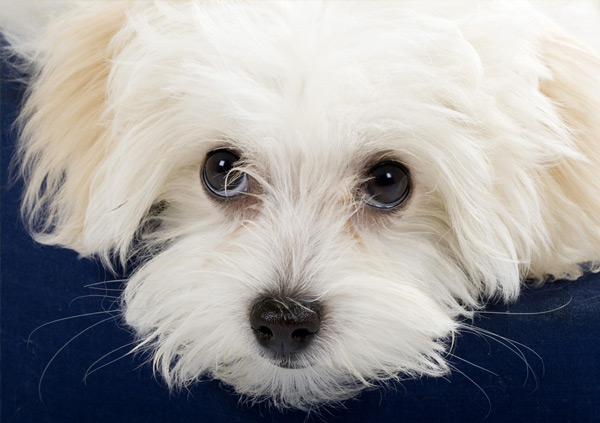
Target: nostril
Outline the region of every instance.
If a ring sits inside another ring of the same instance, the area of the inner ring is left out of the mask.
[[[273,336],[273,332],[267,327],[265,326],[261,326],[256,329],[257,336],[258,336],[262,339],[266,340],[270,340]]]
[[[313,335],[314,334],[310,332],[306,329],[302,328],[303,329],[297,329],[293,331],[291,335],[292,339],[296,340],[297,341],[304,341],[308,340],[309,337]]]

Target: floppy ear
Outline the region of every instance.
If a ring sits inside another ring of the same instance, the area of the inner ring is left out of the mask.
[[[83,229],[90,193],[90,187],[96,171],[105,154],[108,129],[102,124],[106,114],[105,97],[111,59],[116,53],[110,42],[125,20],[125,7],[119,2],[90,2],[73,13],[69,13],[49,24],[43,36],[27,40],[22,33],[12,37],[8,34],[12,49],[23,58],[32,62],[33,71],[27,96],[19,120],[21,131],[17,158],[25,185],[22,213],[31,230],[40,242],[69,247],[84,255],[93,254],[83,243]],[[31,46],[37,42],[39,51],[33,51]],[[11,25],[4,25],[9,32]]]
[[[552,274],[559,277],[578,276],[578,272],[574,266],[569,267],[567,263],[597,262],[600,257],[600,54],[576,41],[556,28],[549,27],[543,35],[540,46],[541,59],[549,70],[549,77],[539,82],[541,92],[551,100],[570,134],[575,147],[584,158],[564,158],[550,168],[548,173],[541,181],[545,205],[544,216],[550,237],[546,254],[533,261],[531,269],[533,276]]]

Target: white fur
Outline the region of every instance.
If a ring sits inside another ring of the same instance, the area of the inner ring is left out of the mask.
[[[524,278],[577,277],[582,273],[578,263],[591,262],[594,270],[600,257],[600,57],[567,36],[527,4],[432,2],[204,2],[87,2],[49,25],[40,40],[18,34],[11,47],[27,59],[34,77],[21,119],[22,129],[19,157],[26,188],[22,210],[37,239],[110,262],[138,258],[141,263],[130,279],[123,297],[124,319],[137,331],[140,348],[152,351],[155,366],[171,387],[182,387],[205,377],[219,378],[253,400],[270,399],[274,405],[302,408],[341,400],[378,381],[448,372],[444,354],[459,322],[492,297],[515,299]],[[263,358],[249,328],[249,306],[259,294],[295,292],[324,304],[324,323],[302,369],[281,369]],[[243,169],[253,178],[254,198],[223,204],[210,199],[198,176],[206,153],[224,144],[243,152]],[[356,191],[364,179],[365,165],[387,157],[408,165],[414,188],[408,205],[389,214],[366,206]],[[148,213],[158,203],[165,206],[160,214]]]

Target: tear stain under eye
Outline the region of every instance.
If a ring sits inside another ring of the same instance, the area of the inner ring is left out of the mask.
[[[345,227],[348,234],[349,234],[356,240],[358,244],[361,248],[365,248],[366,247],[362,239],[356,230],[356,229],[350,220],[347,220]]]

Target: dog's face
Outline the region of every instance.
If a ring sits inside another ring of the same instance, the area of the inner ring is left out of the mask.
[[[103,5],[92,20],[85,13],[69,30],[83,24],[92,35],[50,58],[58,63],[77,53],[71,68],[46,65],[26,107],[25,143],[21,153],[31,182],[24,202],[29,215],[47,217],[45,241],[66,245],[88,255],[135,257],[142,263],[132,274],[123,297],[125,320],[137,331],[141,347],[152,351],[154,364],[171,386],[183,386],[206,376],[219,378],[256,400],[271,398],[276,405],[304,408],[345,398],[376,381],[447,372],[444,355],[459,320],[489,296],[515,297],[523,275],[564,274],[588,252],[565,253],[557,247],[545,222],[543,191],[556,182],[540,182],[545,169],[566,157],[578,157],[570,134],[551,98],[540,91],[540,79],[550,79],[549,65],[538,58],[539,41],[523,22],[513,22],[499,37],[484,29],[503,15],[499,10],[457,23],[441,17],[410,12],[402,3],[383,7],[353,3],[259,3],[249,4],[135,4],[125,17],[122,7]],[[70,110],[60,115],[44,105],[53,93],[63,97]],[[52,135],[63,143],[51,152],[44,139]],[[76,147],[66,145],[65,137],[86,139]],[[103,50],[84,50],[86,43],[105,46]],[[557,256],[544,259],[542,243]]]
[[[456,155],[448,138],[465,136],[451,119],[457,112],[438,106],[437,101],[450,101],[449,87],[432,84],[429,78],[477,78],[463,57],[450,57],[438,43],[442,36],[453,37],[451,44],[461,44],[458,34],[450,30],[435,35],[426,47],[398,43],[415,28],[373,34],[371,40],[361,40],[362,34],[340,40],[335,16],[330,24],[307,27],[319,11],[307,9],[290,24],[284,16],[269,17],[262,32],[254,32],[261,17],[243,14],[232,26],[230,11],[214,24],[219,32],[217,41],[207,42],[204,31],[175,31],[160,62],[173,69],[167,73],[153,62],[143,78],[131,68],[148,59],[138,54],[147,42],[143,36],[124,47],[135,56],[113,68],[113,77],[123,85],[113,99],[122,108],[121,90],[131,90],[126,105],[137,112],[122,114],[128,128],[138,128],[152,140],[134,130],[120,138],[129,152],[114,157],[110,173],[151,171],[146,179],[165,178],[159,194],[139,194],[160,199],[160,209],[152,216],[154,231],[146,235],[166,243],[164,249],[131,277],[125,295],[127,320],[155,349],[155,363],[172,384],[188,383],[207,373],[232,384],[237,390],[254,396],[272,396],[277,403],[297,406],[345,397],[371,381],[403,374],[440,374],[447,370],[440,355],[455,324],[450,316],[460,313],[455,294],[470,295],[459,266],[440,249],[439,243],[448,228],[435,181],[447,181],[456,177],[435,178],[440,169],[440,148]],[[423,47],[454,62],[456,73],[435,65],[423,57]],[[162,91],[150,105],[145,89],[157,90],[148,80],[159,81]],[[275,17],[288,26],[279,38],[270,27]],[[310,34],[318,30],[326,32],[315,39],[294,36],[295,31]],[[130,160],[155,148],[148,160]],[[295,13],[276,8],[268,13]],[[190,35],[199,40],[190,47]],[[157,169],[162,160],[167,171]]]

